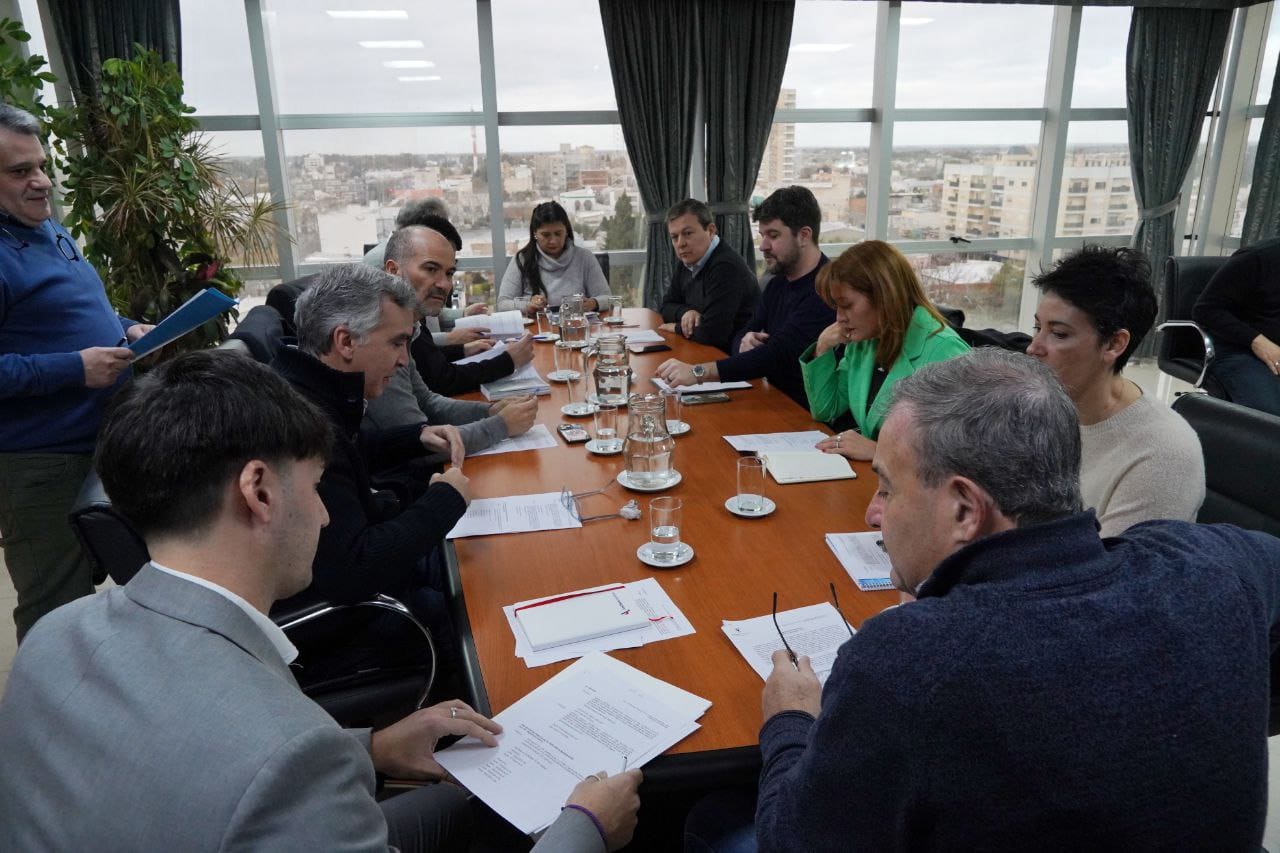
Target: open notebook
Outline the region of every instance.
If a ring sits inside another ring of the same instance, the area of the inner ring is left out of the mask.
[[[769,451],[759,454],[765,461],[767,471],[778,484],[787,484],[856,478],[856,474],[843,456],[814,450],[802,450],[800,451]]]

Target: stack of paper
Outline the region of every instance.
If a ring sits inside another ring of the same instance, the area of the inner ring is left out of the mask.
[[[557,444],[547,427],[542,424],[536,424],[523,434],[504,439],[485,449],[468,454],[469,457],[521,451],[554,448]]]
[[[893,588],[890,576],[892,565],[883,545],[882,534],[878,531],[856,533],[826,533],[826,542],[859,588],[864,591],[887,590]]]
[[[786,648],[778,629],[784,633],[787,643],[795,654],[808,656],[820,683],[825,683],[833,666],[839,647],[849,639],[851,629],[830,602],[824,603],[777,613],[777,627],[771,614],[740,621],[723,620],[722,629],[737,649],[762,679],[767,679],[773,668],[772,656],[775,651]]]
[[[438,762],[464,786],[523,833],[532,834],[552,824],[574,787],[586,777],[601,770],[610,774],[642,766],[699,728],[698,719],[710,708],[710,702],[602,654],[592,654],[570,666],[493,718],[504,727],[493,749],[470,737],[434,755]]]
[[[495,358],[507,351],[505,341],[496,341],[493,346],[487,349],[470,356],[455,360],[453,364],[462,365],[480,362]]]
[[[751,384],[745,381],[723,382],[710,381],[691,385],[685,385],[675,386],[675,390],[682,394],[692,394],[750,388]],[[652,382],[664,391],[671,390],[673,386],[658,377],[651,377]]]
[[[537,371],[531,361],[505,378],[481,385],[481,391],[487,400],[492,401],[508,397],[532,394],[537,395],[547,395],[551,391],[546,381]]]
[[[455,320],[455,328],[488,328],[488,337],[501,339],[521,337],[524,333],[524,318],[521,312],[516,310],[460,317]]]
[[[472,500],[464,515],[447,535],[448,539],[504,533],[513,533],[572,528],[581,528],[582,522],[565,507],[558,492]]]
[[[783,450],[812,451],[815,445],[830,436],[816,430],[808,431],[723,436],[725,440],[736,450],[740,452],[758,453]]]
[[[767,471],[778,484],[802,483],[841,479],[854,479],[856,474],[842,455],[814,450],[796,451],[772,450],[759,454],[765,461]]]
[[[693,634],[694,628],[653,577],[626,584],[614,583],[516,603],[503,608],[515,639],[515,654],[523,659],[530,668],[582,656],[592,652],[638,647],[647,643]],[[575,608],[585,599],[591,599],[590,605],[604,613],[611,607],[621,622],[600,621],[593,625],[606,624],[618,629],[610,633],[602,634],[587,630],[585,625],[576,623],[580,615]],[[550,626],[531,637],[528,620],[519,617],[542,609],[548,607]],[[634,616],[644,620],[639,627],[632,628],[627,620]],[[557,638],[550,645],[548,638]]]

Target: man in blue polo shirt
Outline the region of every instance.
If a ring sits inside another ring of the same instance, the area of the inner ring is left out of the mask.
[[[751,318],[730,343],[730,357],[694,365],[672,358],[660,365],[656,374],[671,385],[689,385],[710,381],[737,381],[763,377],[804,407],[808,407],[799,360],[802,353],[835,318],[833,309],[826,305],[815,291],[816,271],[829,260],[818,247],[821,212],[813,193],[804,187],[794,186],[776,190],[754,212],[761,238],[760,247],[766,261],[769,280]]]
[[[0,103],[0,412],[0,540],[18,598],[14,615],[19,641],[39,617],[64,603],[93,591],[90,569],[66,517],[91,466],[91,456],[104,406],[113,389],[128,377],[132,354],[126,345],[152,328],[117,316],[108,300],[101,280],[65,229],[50,219],[52,183],[43,170],[46,160],[36,119],[25,111]]]

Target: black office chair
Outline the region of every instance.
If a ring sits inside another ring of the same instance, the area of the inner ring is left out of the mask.
[[[610,256],[606,253],[600,253],[594,255],[605,277],[606,281],[609,279],[610,269]]]
[[[380,726],[394,722],[425,703],[434,681],[437,653],[430,633],[401,602],[389,596],[381,595],[352,605],[339,605],[316,599],[300,602],[290,599],[287,607],[276,606],[270,615],[300,651],[294,670],[302,690],[342,724],[349,727]],[[93,568],[95,584],[109,577],[118,585],[124,585],[151,559],[145,544],[126,519],[114,510],[95,471],[89,474],[68,518]],[[412,649],[394,648],[394,658],[384,666],[369,666],[365,657],[358,666],[347,666],[335,650],[342,650],[352,626],[365,626],[373,616],[390,613]]]
[[[1189,383],[1215,397],[1229,399],[1225,389],[1208,371],[1214,357],[1213,341],[1207,331],[1192,319],[1192,309],[1211,278],[1228,259],[1221,257],[1171,257],[1167,260],[1163,298],[1166,320],[1157,327],[1157,359],[1159,368],[1165,373]]]
[[[1275,416],[1203,394],[1188,393],[1180,396],[1171,407],[1188,421],[1199,437],[1204,454],[1206,478],[1206,497],[1197,519],[1203,523],[1228,523],[1280,536],[1280,491],[1274,483],[1274,472],[1280,472],[1280,417]]]

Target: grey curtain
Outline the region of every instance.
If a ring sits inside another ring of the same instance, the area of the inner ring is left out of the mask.
[[[1129,143],[1135,195],[1141,213],[1133,245],[1145,252],[1151,261],[1155,293],[1161,294],[1165,262],[1181,237],[1176,217],[1182,183],[1195,155],[1202,125],[1226,43],[1231,11],[1138,7],[1133,11],[1127,49],[1126,74]],[[1148,337],[1139,353],[1151,354],[1154,336]]]
[[[708,200],[714,210],[719,236],[754,268],[755,256],[748,206],[771,127],[788,54],[794,11],[794,0],[703,0],[703,56],[717,58],[703,66],[703,86],[706,123],[706,173]]]
[[[657,309],[676,262],[665,231],[664,213],[672,204],[687,197],[695,112],[699,42],[696,7],[684,0],[599,0],[603,28],[624,139],[648,218],[644,304]]]
[[[174,62],[181,71],[181,34],[179,0],[47,0],[56,36],[64,56],[68,81],[78,101],[97,96],[102,63],[108,58],[132,58],[135,43],[157,51],[164,60]]]
[[[1265,113],[1258,145],[1242,231],[1242,245],[1247,245],[1256,241],[1280,236],[1280,66],[1278,66],[1270,100]]]

